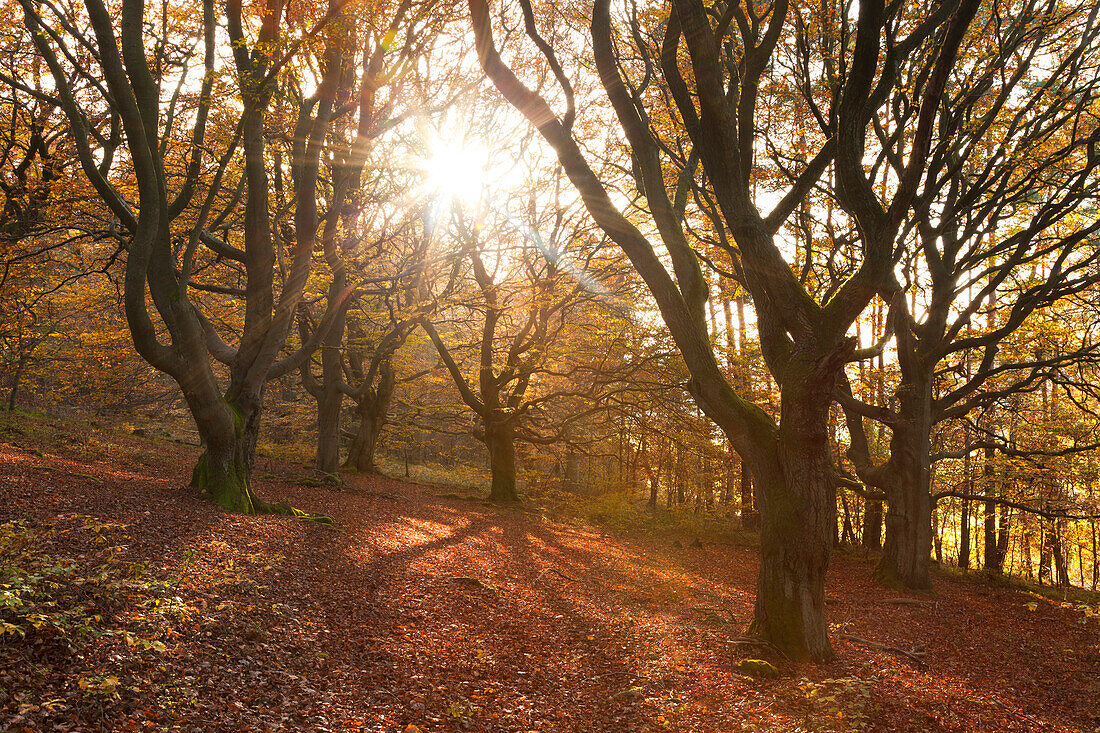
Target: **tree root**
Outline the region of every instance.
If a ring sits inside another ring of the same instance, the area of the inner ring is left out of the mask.
[[[257,514],[274,514],[294,517],[325,526],[334,527],[334,519],[328,515],[304,512],[283,502],[269,502],[256,498],[253,504]]]
[[[875,649],[888,652],[902,656],[913,662],[917,668],[923,670],[927,668],[927,664],[925,660],[926,653],[923,646],[914,647],[910,652],[902,649],[861,638],[850,634],[842,633],[837,636]]]
[[[790,657],[781,649],[775,645],[759,637],[753,636],[744,636],[730,641],[730,645],[753,647],[769,651],[786,660],[791,661]]]

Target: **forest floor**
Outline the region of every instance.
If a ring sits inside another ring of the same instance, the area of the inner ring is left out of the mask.
[[[532,503],[508,510],[387,478],[347,476],[344,490],[303,485],[301,465],[260,459],[255,484],[261,495],[334,516],[336,529],[284,517],[227,515],[184,488],[197,449],[54,421],[22,419],[0,423],[0,524],[0,574],[0,731],[269,730],[364,731],[982,731],[1097,730],[1100,725],[1100,626],[1092,610],[966,579],[937,576],[932,595],[907,595],[872,584],[870,560],[838,553],[830,567],[826,602],[838,660],[820,667],[777,661],[779,679],[757,680],[736,672],[736,660],[762,653],[737,643],[751,614],[757,559],[754,548],[642,533],[615,533],[575,523],[551,521]],[[927,665],[847,639],[843,633],[906,650],[924,645]]]

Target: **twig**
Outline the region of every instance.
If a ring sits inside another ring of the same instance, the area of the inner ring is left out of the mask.
[[[552,572],[567,580],[574,582],[579,582],[577,579],[553,567],[546,567],[535,577],[535,581],[538,581],[542,576],[548,572]]]
[[[929,605],[929,601],[919,599],[903,597],[885,599],[883,602],[887,604],[896,605],[901,605],[918,606]]]
[[[922,648],[917,648],[912,651],[908,651],[895,647],[868,640],[854,635],[841,633],[837,637],[842,638],[880,650],[904,656],[914,662],[917,667],[922,670],[926,668],[925,653]]]
[[[481,588],[492,591],[497,591],[497,587],[480,580],[480,579],[468,576],[452,576],[452,580],[465,584]]]

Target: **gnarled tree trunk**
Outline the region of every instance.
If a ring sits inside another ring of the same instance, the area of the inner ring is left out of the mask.
[[[387,358],[379,366],[379,381],[375,389],[367,389],[357,404],[357,413],[360,419],[360,424],[349,446],[348,456],[345,465],[363,473],[377,473],[375,453],[386,419],[395,384],[395,374],[391,361]]]

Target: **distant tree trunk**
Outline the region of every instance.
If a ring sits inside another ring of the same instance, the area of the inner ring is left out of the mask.
[[[1041,586],[1044,582],[1052,584],[1051,565],[1051,533],[1046,529],[1044,520],[1040,520],[1040,551],[1038,580]]]
[[[1070,583],[1067,564],[1061,536],[1061,529],[1060,525],[1057,521],[1052,523],[1051,530],[1048,534],[1050,549],[1050,553],[1053,559],[1054,571],[1054,579],[1059,587],[1064,588],[1069,587]]]
[[[932,534],[933,538],[935,559],[938,564],[942,564],[943,560],[942,547],[942,535],[940,529],[939,519],[940,513],[935,505],[932,506]]]
[[[862,539],[862,545],[865,549],[878,551],[882,549],[883,506],[881,501],[870,499],[865,501],[865,508],[863,520]]]
[[[1004,572],[1004,563],[1007,558],[1011,531],[1011,515],[1008,507],[1003,506],[1000,508],[997,535],[997,555],[996,560],[1001,572]]]
[[[568,486],[572,489],[576,489],[580,485],[581,467],[581,458],[571,444],[568,448],[565,463],[565,478]]]
[[[378,382],[373,389],[368,388],[355,407],[361,422],[349,446],[348,456],[345,465],[351,467],[362,473],[377,473],[375,454],[379,439],[386,422],[389,406],[395,386],[395,373],[391,360],[387,359],[380,364]]]
[[[342,396],[339,389],[333,389],[326,384],[318,404],[317,447],[316,452],[316,469],[335,482],[339,481],[338,471],[339,467],[341,410]]]
[[[16,410],[18,388],[29,357],[27,353],[21,353],[14,372],[7,402],[7,410],[10,412]]]
[[[986,572],[993,574],[1000,574],[1003,570],[1003,557],[1000,550],[997,528],[997,508],[994,465],[993,460],[994,451],[992,447],[986,447],[983,453],[983,479],[985,500],[983,502],[983,567]]]
[[[1091,547],[1092,553],[1092,567],[1091,590],[1095,592],[1100,581],[1100,564],[1098,564],[1098,546],[1096,526],[1096,522],[1090,522]]]
[[[1033,579],[1035,576],[1032,552],[1033,533],[1026,519],[1025,519],[1022,525],[1021,550],[1023,557],[1023,562],[1026,579]]]
[[[755,511],[754,489],[751,471],[748,465],[742,460],[740,464],[740,490],[741,512],[741,521],[743,529],[759,529],[759,514]]]
[[[970,528],[969,524],[970,512],[970,503],[968,499],[960,499],[960,528],[957,564],[959,568],[968,569],[970,564]],[[973,484],[971,477],[971,460],[970,455],[968,451],[964,456],[964,471],[963,476],[968,492],[972,490]]]
[[[969,524],[970,516],[970,501],[963,498],[960,502],[960,532],[958,556],[958,567],[964,569],[968,569],[970,565],[970,528]]]
[[[684,469],[685,461],[685,450],[683,445],[679,444],[677,448],[676,473],[676,505],[682,507],[685,501],[685,473]]]
[[[843,521],[840,533],[839,542],[843,544],[854,544],[855,541],[854,532],[849,505],[846,497],[842,496],[841,500],[843,511]]]
[[[675,483],[674,468],[670,463],[668,472],[666,490],[666,509],[670,509],[673,507],[674,493],[674,488],[673,484]]]

